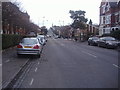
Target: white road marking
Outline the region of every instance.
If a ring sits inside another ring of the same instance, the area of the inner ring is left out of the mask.
[[[33,83],[34,79],[32,77],[32,79],[30,83],[30,87]]]
[[[91,56],[95,58],[96,58],[98,57],[90,53],[83,51],[82,52]]]
[[[38,64],[39,66],[39,61]]]
[[[112,65],[120,69],[120,67],[118,65],[114,64]]]
[[[7,63],[11,61],[9,59],[4,62]]]
[[[35,68],[35,72],[37,72],[38,68]]]

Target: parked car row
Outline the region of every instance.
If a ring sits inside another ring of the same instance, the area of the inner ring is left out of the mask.
[[[120,43],[120,41],[117,40],[113,37],[108,36],[110,37],[100,37],[102,38],[97,37],[93,36],[95,37],[90,37],[88,40],[88,45],[95,45],[100,47],[111,48],[118,48]]]
[[[44,35],[39,35],[36,37],[31,37],[23,38],[19,44],[18,46],[17,44],[17,55],[19,56],[24,54],[25,55],[38,55],[36,56],[40,57],[41,52],[44,45],[46,44],[47,40]]]

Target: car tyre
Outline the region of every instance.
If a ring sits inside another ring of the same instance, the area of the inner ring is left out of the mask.
[[[108,44],[107,45],[106,43],[105,48],[109,49]]]
[[[92,46],[93,46],[93,43],[89,44]]]
[[[117,49],[120,53],[120,46],[118,46]]]
[[[19,54],[17,54],[18,59],[20,57],[22,56]]]
[[[90,45],[89,41],[88,44],[89,45]]]
[[[36,56],[38,57],[39,58],[40,58],[40,54]]]
[[[98,47],[100,47],[100,44],[98,42]]]

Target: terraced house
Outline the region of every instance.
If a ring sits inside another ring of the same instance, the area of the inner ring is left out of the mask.
[[[100,7],[100,21],[99,34],[100,36],[104,34],[109,34],[111,31],[118,30],[120,29],[120,0],[102,0]]]

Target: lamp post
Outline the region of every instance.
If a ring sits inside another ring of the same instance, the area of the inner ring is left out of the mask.
[[[44,21],[45,17],[43,17],[43,27],[44,25]]]
[[[64,25],[64,20],[63,22],[63,27]]]

